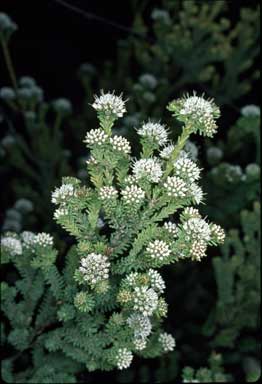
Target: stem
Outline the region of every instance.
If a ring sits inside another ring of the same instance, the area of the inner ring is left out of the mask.
[[[173,151],[169,161],[167,164],[167,166],[164,174],[164,178],[165,178],[169,175],[172,170],[173,166],[173,163],[177,158],[180,152],[183,148],[187,140],[192,132],[192,128],[191,125],[189,125],[184,127],[182,133],[179,137],[177,141],[177,143]]]
[[[12,84],[16,92],[18,88],[18,87],[15,73],[13,63],[12,65],[12,60],[10,55],[8,47],[5,40],[3,39],[1,39],[1,41],[3,52],[4,57],[8,71]]]

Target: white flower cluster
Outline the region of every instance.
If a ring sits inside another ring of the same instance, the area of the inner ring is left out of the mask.
[[[191,195],[193,199],[196,204],[200,204],[203,201],[204,195],[202,188],[197,184],[193,182],[190,186],[189,189],[190,195]]]
[[[204,220],[200,218],[190,218],[189,220],[185,221],[183,225],[183,229],[187,235],[190,241],[191,240],[202,240],[206,242],[210,241],[211,239],[211,232],[209,224]]]
[[[213,239],[217,242],[221,244],[224,242],[225,238],[225,233],[223,229],[223,228],[216,224],[212,223],[210,226],[211,234],[212,239]]]
[[[27,249],[31,248],[35,243],[35,239],[36,235],[32,232],[28,231],[23,231],[21,234],[21,238],[23,246],[24,247]]]
[[[85,143],[90,146],[95,145],[101,145],[107,141],[109,136],[101,129],[99,128],[97,129],[92,129],[86,133],[85,140],[84,138],[84,143]]]
[[[138,279],[139,275],[137,272],[131,272],[126,278],[126,280],[125,278],[127,284],[131,287],[134,287],[135,286],[137,282],[137,277]]]
[[[127,348],[119,348],[116,355],[116,361],[118,369],[123,370],[121,369],[127,368],[130,366],[133,359],[133,355],[131,351],[127,350]]]
[[[133,174],[137,180],[144,178],[151,182],[156,183],[158,183],[163,174],[159,160],[156,158],[149,158],[147,159],[141,159],[137,161],[133,164]]]
[[[53,246],[53,238],[50,234],[43,232],[35,235],[34,239],[34,243],[42,247],[48,247]]]
[[[182,213],[182,215],[184,219],[197,218],[201,218],[201,216],[198,209],[196,209],[192,207],[186,207]]]
[[[140,312],[145,316],[151,316],[156,309],[157,308],[158,300],[158,296],[156,292],[151,288],[145,287],[147,286],[144,286],[140,287],[134,287],[133,298],[134,303],[133,308],[134,310]]]
[[[134,346],[135,349],[139,351],[140,351],[146,348],[147,342],[147,340],[142,338],[134,338],[133,342]]]
[[[110,264],[107,257],[103,255],[94,253],[91,253],[84,257],[80,260],[80,265],[79,270],[83,276],[83,279],[87,282],[93,285],[100,281],[107,280],[109,276],[109,270]]]
[[[164,184],[164,189],[165,187],[167,191],[167,195],[170,196],[178,198],[183,198],[187,196],[189,191],[188,187],[185,181],[179,177],[177,176],[168,176],[166,181]]]
[[[170,221],[164,223],[164,228],[171,234],[175,237],[178,235],[178,228],[176,224]]]
[[[107,115],[109,116],[118,117],[122,117],[125,112],[126,112],[125,103],[125,102],[127,102],[122,99],[122,95],[118,96],[117,96],[113,93],[107,92],[109,93],[104,93],[102,89],[100,96],[95,95],[95,100],[93,104],[92,103],[93,108],[97,110],[98,112],[102,112]]]
[[[178,160],[174,162],[174,174],[191,183],[199,179],[200,177],[200,170],[196,164],[191,160],[189,158],[183,157],[178,159]]]
[[[139,187],[135,185],[130,185],[132,186],[127,186],[121,193],[123,197],[124,202],[128,204],[138,204],[142,202],[144,200],[145,196],[145,192]]]
[[[166,288],[165,283],[162,277],[157,270],[149,269],[148,273],[149,279],[150,277],[150,284],[153,289],[157,292],[159,293],[163,293],[165,289]]]
[[[165,332],[160,334],[158,340],[160,343],[165,353],[166,352],[173,351],[176,345],[175,340],[172,335],[169,334]]]
[[[166,160],[169,159],[175,147],[173,144],[170,144],[168,145],[161,150],[160,154],[159,154],[161,158],[166,159]]]
[[[101,188],[100,187],[99,193],[99,197],[100,195],[101,200],[105,201],[106,200],[112,200],[117,198],[118,194],[117,190],[112,186],[105,186]]]
[[[168,133],[164,126],[159,123],[154,123],[150,121],[142,125],[142,127],[137,130],[138,134],[143,137],[146,137],[153,140],[155,142],[160,146],[161,146],[167,143],[168,139]]]
[[[60,187],[55,189],[55,190],[52,194],[52,200],[51,198],[52,203],[57,204],[62,204],[62,205],[66,203],[68,198],[72,197],[75,193],[74,186],[71,184],[64,184]]]
[[[190,250],[190,255],[192,260],[200,261],[202,258],[206,256],[207,244],[204,240],[194,240],[191,245]]]
[[[57,219],[58,219],[64,216],[68,215],[69,212],[68,209],[64,208],[57,208],[54,213],[54,218]]]
[[[212,100],[206,100],[202,97],[197,96],[194,94],[193,96],[189,96],[182,100],[181,105],[180,112],[179,110],[179,114],[186,117],[195,123],[203,125],[203,129],[199,129],[200,133],[204,134],[206,136],[212,137],[216,131],[217,127],[215,120],[219,117],[220,113],[219,108],[214,104]]]
[[[125,138],[121,136],[114,136],[110,138],[110,143],[112,144],[113,148],[114,149],[120,152],[122,152],[126,154],[129,154],[131,151],[131,147],[129,141]]]
[[[10,236],[6,236],[8,237],[3,237],[1,240],[1,246],[13,256],[22,254],[22,245],[20,240]]]
[[[145,316],[139,313],[132,313],[127,319],[127,323],[129,326],[134,332],[134,338],[137,339],[146,339],[151,333],[152,329],[152,325],[150,320],[148,316]]]
[[[171,251],[168,245],[165,241],[161,240],[154,240],[149,243],[146,249],[147,253],[153,258],[161,261],[168,257],[171,253]]]

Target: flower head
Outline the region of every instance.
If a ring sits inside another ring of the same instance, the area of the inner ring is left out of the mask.
[[[220,115],[220,111],[219,109],[212,100],[206,100],[202,97],[197,96],[194,91],[193,96],[188,95],[180,99],[172,101],[169,105],[168,109],[173,112],[176,117],[180,120],[187,123],[191,123],[194,130],[205,136],[212,137],[216,132],[217,128],[216,121]]]
[[[74,187],[72,184],[62,184],[62,186],[58,188],[54,189],[56,190],[52,193],[52,200],[51,198],[52,203],[57,204],[65,204],[70,197],[74,196],[75,192]]]
[[[17,255],[21,255],[22,253],[22,245],[20,240],[10,236],[6,236],[1,239],[1,247],[7,251],[11,253],[10,254],[14,256]]]
[[[42,247],[48,247],[53,246],[53,238],[50,234],[43,232],[35,235],[34,239],[34,243]]]
[[[169,334],[165,332],[160,334],[158,340],[160,343],[165,353],[166,352],[173,351],[174,348],[176,344],[175,345],[175,340],[172,335]]]
[[[140,313],[132,313],[127,319],[127,323],[129,326],[134,332],[134,337],[137,339],[144,339],[150,335],[152,329],[152,325],[150,320],[149,317],[144,315]]]
[[[101,145],[107,141],[109,136],[101,129],[100,128],[98,129],[92,129],[88,132],[86,134],[84,142],[89,146],[96,145]]]
[[[164,223],[164,227],[168,232],[174,236],[177,236],[178,232],[178,228],[176,224],[170,221]]]
[[[131,351],[127,350],[127,348],[119,348],[116,355],[116,361],[118,369],[123,370],[121,369],[127,368],[130,366],[133,359],[133,355]]]
[[[107,257],[103,255],[94,253],[91,253],[84,257],[80,260],[80,265],[79,270],[82,275],[84,280],[92,285],[93,285],[100,281],[107,280],[109,276],[109,270],[110,264]]]
[[[160,155],[160,157],[166,160],[169,159],[175,147],[173,144],[168,144],[170,145],[165,146],[161,151],[159,155]]]
[[[188,192],[188,187],[185,181],[179,177],[175,176],[168,176],[166,182],[164,183],[164,187],[167,191],[167,195],[170,196],[179,198],[183,198],[187,196]]]
[[[144,178],[151,182],[156,183],[158,183],[163,173],[161,167],[161,165],[158,159],[154,158],[149,158],[147,159],[141,159],[137,161],[133,164],[133,174],[137,180]]]
[[[93,108],[97,110],[99,112],[101,112],[107,116],[111,116],[115,118],[118,117],[122,117],[125,112],[126,112],[125,103],[125,102],[127,102],[122,99],[122,95],[118,96],[117,96],[113,93],[107,92],[109,93],[104,93],[103,89],[100,96],[95,95],[95,100],[93,104],[92,103]]]
[[[148,274],[148,275],[150,279],[150,284],[153,289],[157,292],[159,293],[163,293],[165,289],[165,283],[162,277],[157,270],[149,269]]]
[[[145,196],[145,192],[139,187],[135,185],[130,185],[132,186],[127,186],[121,193],[123,197],[123,201],[127,204],[139,204],[144,200]]]
[[[112,186],[105,186],[101,188],[100,187],[99,193],[99,197],[100,195],[101,200],[105,201],[106,200],[113,200],[117,198],[118,194],[117,190]]]
[[[250,104],[252,105],[247,105],[242,108],[241,110],[241,114],[246,117],[253,116],[260,116],[260,107],[256,105],[254,105]]]
[[[125,138],[121,136],[114,136],[110,138],[110,142],[115,150],[119,151],[120,152],[124,152],[122,153],[129,154],[131,151],[131,147],[129,141]]]
[[[194,182],[190,185],[190,193],[192,197],[194,203],[199,204],[203,201],[204,195],[202,188]]]
[[[209,224],[204,220],[200,218],[190,218],[189,220],[185,221],[183,225],[183,229],[190,238],[190,240],[202,240],[207,242],[210,241],[211,237],[211,232]]]
[[[136,287],[134,288],[133,297],[133,303],[134,301],[133,309],[138,312],[140,312],[145,316],[151,316],[156,309],[157,308],[158,300],[158,296],[156,292],[151,288],[145,287],[147,286],[143,286],[141,287]]]
[[[23,246],[28,249],[32,247],[35,243],[35,236],[36,236],[33,232],[27,231],[23,231],[21,234],[21,238]]]
[[[224,242],[225,238],[225,233],[223,229],[218,225],[213,223],[210,226],[212,240],[213,238],[217,243],[222,244]]]
[[[168,133],[164,126],[159,123],[154,123],[150,121],[148,122],[143,124],[142,127],[137,130],[137,131],[140,136],[148,138],[154,141],[157,145],[161,146],[167,143],[168,139]]]
[[[154,240],[149,243],[146,249],[147,253],[149,254],[149,256],[155,259],[161,260],[161,261],[168,257],[171,253],[171,251],[168,245],[165,241],[161,240]]]
[[[190,250],[190,255],[192,260],[195,261],[199,261],[204,257],[206,256],[207,245],[206,241],[202,240],[194,240],[191,245]]]
[[[190,183],[194,182],[200,178],[200,170],[196,164],[191,160],[188,158],[180,158],[174,162],[174,174],[189,182]]]

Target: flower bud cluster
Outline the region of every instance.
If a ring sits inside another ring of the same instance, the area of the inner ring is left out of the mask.
[[[121,193],[123,197],[123,201],[127,204],[139,204],[144,200],[145,196],[145,192],[139,187],[135,185],[131,185],[126,187],[125,188]]]
[[[107,257],[103,255],[94,253],[91,253],[84,257],[80,260],[80,264],[79,271],[82,274],[83,280],[92,285],[94,285],[99,282],[105,280],[107,280],[109,276],[109,272],[110,262],[109,262]]]
[[[173,351],[176,345],[175,340],[172,335],[169,334],[165,332],[160,334],[158,340],[162,347],[165,353],[166,352]]]
[[[129,141],[125,138],[121,136],[114,136],[110,138],[110,142],[112,145],[114,150],[121,152],[122,152],[125,154],[129,154],[131,151],[131,147]]]
[[[171,253],[171,251],[168,244],[165,241],[161,240],[154,240],[149,243],[146,249],[146,251],[149,255],[151,258],[162,261],[166,259]]]
[[[71,184],[62,184],[62,186],[58,188],[56,188],[54,192],[52,194],[52,200],[51,198],[52,203],[56,204],[57,205],[59,204],[64,205],[66,204],[69,198],[75,195],[75,190],[73,185]]]
[[[116,362],[118,369],[123,370],[121,369],[127,368],[130,366],[133,359],[133,355],[131,351],[130,351],[126,348],[119,348],[116,355]]]

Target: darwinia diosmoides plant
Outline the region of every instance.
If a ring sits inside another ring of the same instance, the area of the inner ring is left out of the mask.
[[[164,298],[166,286],[161,274],[161,267],[186,259],[201,261],[206,255],[207,246],[222,243],[224,239],[224,231],[218,225],[210,223],[201,216],[196,206],[203,201],[203,191],[199,185],[200,169],[183,149],[187,139],[194,133],[211,137],[217,132],[216,120],[219,116],[219,109],[213,102],[195,94],[170,102],[167,108],[183,125],[182,132],[176,143],[170,142],[168,129],[159,122],[148,121],[136,130],[140,138],[141,152],[139,159],[132,158],[131,146],[126,138],[111,133],[116,120],[126,112],[126,101],[116,94],[102,92],[100,96],[96,96],[92,106],[97,112],[100,127],[88,131],[84,140],[90,152],[87,164],[90,181],[88,186],[81,185],[80,180],[70,177],[63,178],[62,185],[52,193],[52,201],[56,206],[53,218],[76,239],[76,243],[68,253],[64,269],[60,272],[55,265],[56,255],[51,238],[46,234],[23,234],[22,238],[6,237],[2,239],[2,248],[20,257],[24,252],[32,268],[39,269],[48,283],[55,300],[55,315],[58,322],[57,326],[41,335],[45,348],[51,352],[59,352],[84,365],[90,370],[115,368],[122,369],[129,367],[135,354],[142,357],[153,357],[174,350],[175,338],[161,328],[169,308]]]

